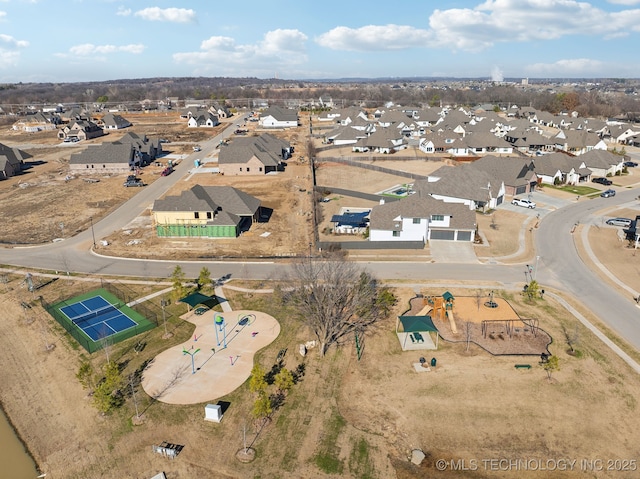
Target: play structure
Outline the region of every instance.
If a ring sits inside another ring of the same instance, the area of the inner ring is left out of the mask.
[[[447,341],[469,344],[473,343],[494,355],[538,355],[548,352],[548,346],[551,342],[551,337],[540,327],[540,318],[521,318],[506,299],[500,298],[494,291],[478,292],[473,296],[454,296],[448,291],[441,295],[420,293],[410,301],[411,308],[399,317],[396,331],[403,350],[426,349],[425,344],[431,332],[436,332],[436,342],[439,337]]]
[[[223,348],[227,349],[227,339],[228,335],[226,327],[226,322],[224,316],[220,313],[214,311],[214,329],[216,337],[216,342],[218,347],[222,346]],[[231,336],[230,340],[237,336],[241,331],[241,330],[250,325],[256,320],[255,314],[249,313],[247,314],[243,313],[240,314],[236,323],[230,330]]]
[[[455,298],[448,290],[443,295],[438,297],[430,296],[425,297],[424,302],[426,308],[430,306],[432,309],[432,317],[440,319],[444,321],[445,317],[448,319],[452,333],[457,334],[458,332],[454,317],[453,310]]]

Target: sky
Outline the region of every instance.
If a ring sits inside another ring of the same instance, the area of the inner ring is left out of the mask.
[[[315,2],[307,0],[172,0],[0,0],[0,83],[33,82],[73,82],[160,77],[247,77],[293,79],[325,79],[399,77],[514,78],[640,78],[640,0],[485,0],[425,0],[417,2],[334,0]]]

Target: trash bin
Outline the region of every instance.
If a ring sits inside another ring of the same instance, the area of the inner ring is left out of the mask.
[[[437,362],[436,359],[437,358],[432,358],[431,361],[431,366],[434,367],[435,367]]]

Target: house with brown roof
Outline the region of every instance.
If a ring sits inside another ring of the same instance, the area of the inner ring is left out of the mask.
[[[260,200],[238,189],[228,186],[207,186],[195,185],[191,189],[184,191],[179,195],[171,196],[155,200],[153,207],[153,217],[155,230],[159,237],[230,238],[236,237],[249,230],[254,221],[258,221],[261,205]]]
[[[624,165],[625,157],[605,150],[592,150],[579,156],[584,162],[585,166],[591,170],[593,175],[601,177],[612,176],[622,172]]]
[[[534,163],[531,158],[509,157],[498,157],[491,155],[487,155],[473,162],[472,166],[487,173],[493,180],[504,184],[504,195],[513,196],[528,193],[535,190],[537,183],[537,177]]]
[[[548,184],[552,185],[557,184],[565,184],[576,185],[582,182],[586,182],[590,180],[592,172],[586,165],[582,156],[578,157],[572,156],[562,152],[553,153],[537,156],[533,161],[536,174],[540,183]]]
[[[606,143],[595,133],[584,130],[561,130],[554,138],[556,149],[568,152],[575,155],[580,155],[593,150],[607,150]]]

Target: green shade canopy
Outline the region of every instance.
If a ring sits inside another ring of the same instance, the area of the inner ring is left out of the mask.
[[[426,315],[427,316],[400,316],[399,319],[403,326],[403,331],[407,333],[414,332],[421,332],[430,331],[436,332],[438,331],[433,322],[430,316]]]
[[[216,296],[208,296],[198,292],[195,292],[179,300],[178,302],[187,304],[192,308],[200,304],[203,304],[211,308],[212,307],[219,303],[219,302]]]

